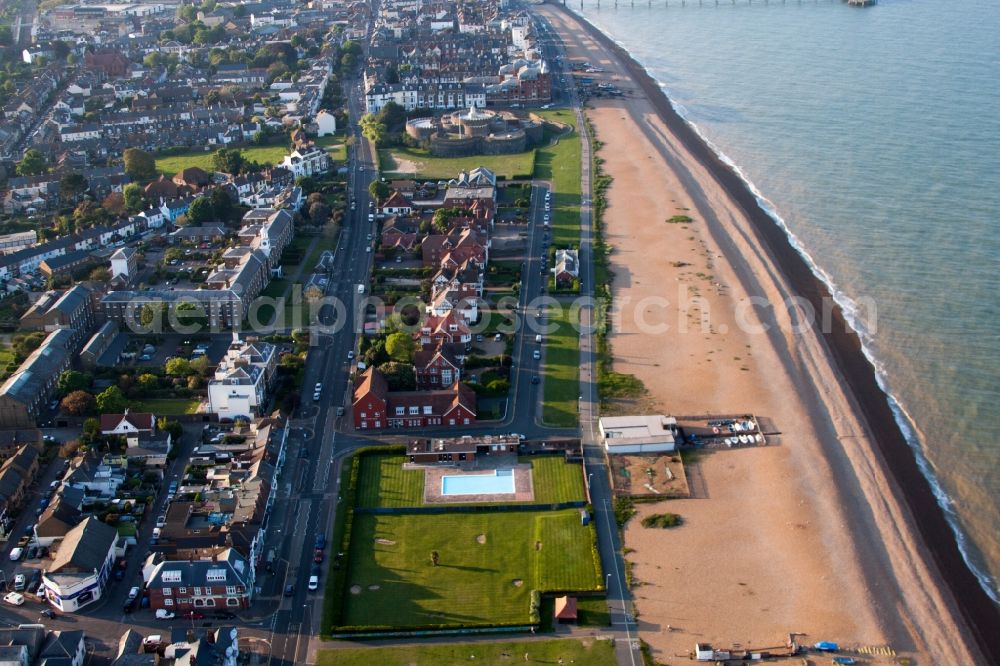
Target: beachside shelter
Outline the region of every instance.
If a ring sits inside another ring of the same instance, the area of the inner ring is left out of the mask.
[[[564,596],[555,598],[554,613],[554,617],[557,622],[568,623],[577,621],[577,601],[575,597]]]
[[[635,416],[605,417],[599,419],[599,428],[606,451],[610,454],[627,455],[632,454],[670,453],[676,451],[677,426],[675,418],[662,415],[637,415]]]

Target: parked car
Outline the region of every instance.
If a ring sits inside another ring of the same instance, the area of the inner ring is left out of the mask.
[[[176,616],[174,613],[165,609],[157,609],[155,612],[155,618],[161,620],[165,620],[172,619]]]
[[[47,608],[40,611],[41,615],[49,619],[56,619],[56,614],[54,610],[49,608]]]
[[[536,385],[540,383],[540,378],[537,376],[533,376],[531,380],[532,385]]]
[[[312,591],[316,591],[319,586],[319,577],[315,575],[311,575],[309,579],[308,584],[308,590]]]
[[[324,556],[324,551],[317,548],[314,552],[314,562],[318,564],[323,562]]]
[[[295,596],[294,595],[294,584],[287,584],[284,591],[284,596],[289,597]]]
[[[129,590],[128,597],[129,600],[134,600],[139,597],[140,592],[140,588],[138,586],[134,586]]]
[[[14,579],[14,590],[20,592],[25,590],[27,582],[24,574],[17,574]]]
[[[326,538],[324,534],[319,534],[315,536],[314,548],[321,550],[325,549],[326,543]]]
[[[213,614],[213,618],[218,619],[236,619],[237,616],[233,613],[228,611],[217,611]]]
[[[12,561],[19,561],[24,554],[24,549],[21,547],[14,547],[11,551],[8,558]]]
[[[4,601],[10,604],[14,605],[19,606],[24,604],[25,600],[24,596],[17,592],[10,592],[3,597]]]

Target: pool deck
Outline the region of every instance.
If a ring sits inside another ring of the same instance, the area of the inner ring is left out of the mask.
[[[454,467],[431,467],[425,468],[424,495],[424,502],[428,504],[457,503],[467,504],[472,503],[507,502],[529,502],[534,500],[531,466],[530,463],[503,465],[500,469],[511,469],[513,473],[515,493],[442,495],[442,476],[482,475],[487,474],[491,471],[483,468],[468,471]]]

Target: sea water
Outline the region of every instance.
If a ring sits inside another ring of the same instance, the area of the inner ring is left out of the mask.
[[[993,0],[882,0],[875,7],[855,8],[836,0],[696,0],[627,3],[566,3],[629,51],[663,87],[679,111],[740,170],[783,221],[841,300],[874,299],[878,317],[861,336],[901,421],[959,536],[963,550],[987,591],[997,600],[1000,575],[1000,146],[1000,5]]]

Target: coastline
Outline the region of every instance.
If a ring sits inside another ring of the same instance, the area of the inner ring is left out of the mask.
[[[839,374],[853,404],[874,441],[873,451],[893,486],[892,490],[910,514],[908,522],[922,542],[919,552],[929,555],[952,596],[953,602],[985,656],[992,661],[1000,661],[1000,639],[989,630],[1000,623],[1000,613],[966,563],[955,534],[935,496],[930,483],[919,468],[917,457],[902,433],[889,401],[890,397],[879,385],[874,366],[866,356],[860,338],[848,323],[838,304],[831,313],[832,327],[820,333],[826,357]],[[674,108],[658,84],[624,49],[582,17],[556,4],[555,9],[583,28],[589,36],[619,61],[675,138],[711,175],[749,220],[756,240],[797,294],[813,305],[817,312],[824,312],[823,302],[830,302],[831,292],[791,243],[787,233],[761,205],[757,196],[731,165],[727,164]]]

